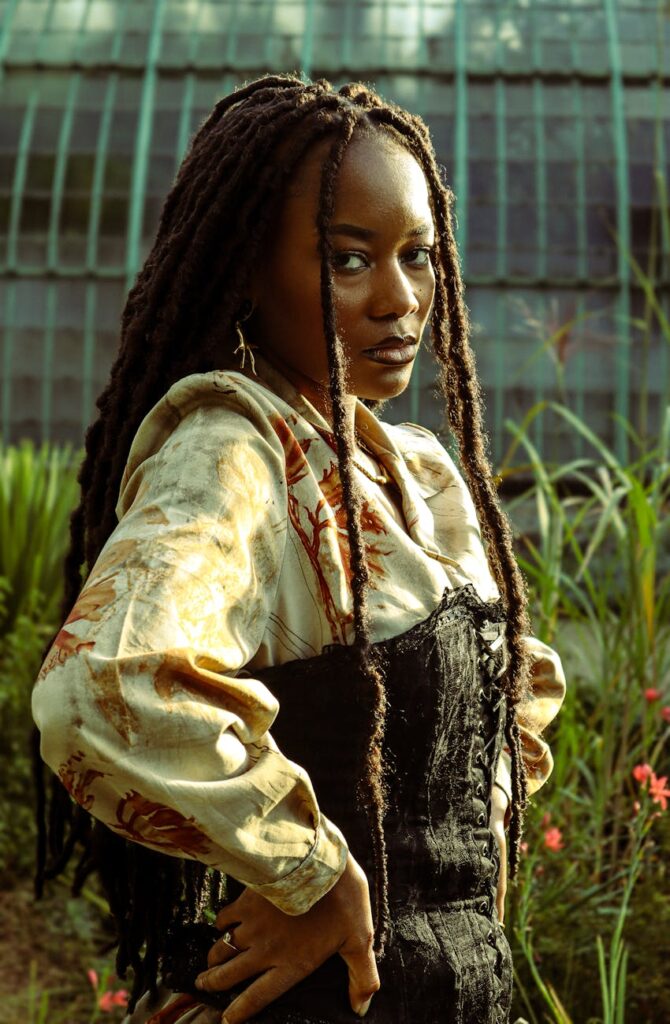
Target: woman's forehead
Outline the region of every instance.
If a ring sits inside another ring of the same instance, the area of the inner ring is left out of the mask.
[[[410,152],[392,139],[380,133],[355,137],[346,149],[335,183],[335,198],[334,219],[349,219],[350,214],[363,215],[393,211],[396,215],[404,211],[408,217],[433,223],[428,187],[422,167]],[[327,158],[332,140],[317,143],[305,158],[289,188],[286,198],[295,216],[300,208],[305,216],[317,209],[323,163]]]

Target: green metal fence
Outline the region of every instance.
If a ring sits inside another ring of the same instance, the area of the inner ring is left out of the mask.
[[[574,0],[570,3],[439,0],[10,0],[0,4],[0,312],[3,333],[0,366],[0,421],[5,439],[28,436],[80,441],[115,353],[122,300],[152,241],[161,205],[191,134],[219,96],[266,70],[298,71],[339,81],[371,80],[382,93],[423,115],[431,127],[436,148],[457,196],[458,233],[480,372],[484,380],[494,455],[503,453],[506,417],[518,419],[540,397],[562,397],[623,454],[627,438],[613,411],[653,433],[662,405],[669,400],[669,343],[648,311],[631,256],[656,276],[660,307],[668,314],[669,244],[660,188],[670,164],[670,97],[666,59],[670,20],[663,3]],[[443,410],[433,394],[434,365],[425,351],[409,391],[391,407],[390,415],[440,428]],[[556,424],[547,419],[534,438],[548,457],[570,454]]]

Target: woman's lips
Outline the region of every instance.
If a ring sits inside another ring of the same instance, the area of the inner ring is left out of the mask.
[[[386,343],[376,348],[363,350],[363,355],[373,361],[390,365],[395,365],[408,363],[413,361],[416,355],[417,349],[416,343],[412,342],[406,343],[393,343],[395,344]]]

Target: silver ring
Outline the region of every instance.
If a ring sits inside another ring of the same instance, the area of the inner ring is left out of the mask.
[[[218,941],[222,943],[227,946],[236,953],[240,952],[239,948],[235,946],[234,942],[232,941],[233,937],[233,932],[230,930],[226,930],[219,939]]]

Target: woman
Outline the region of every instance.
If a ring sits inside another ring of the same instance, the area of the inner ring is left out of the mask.
[[[66,621],[46,658],[33,697],[44,758],[61,779],[52,796],[49,877],[61,869],[78,841],[83,845],[76,883],[98,867],[120,930],[119,968],[134,967],[132,1024],[224,1021],[340,1022],[365,1013],[371,1021],[507,1021],[512,969],[503,930],[507,823],[516,866],[523,804],[551,771],[551,753],[538,735],[559,708],[564,684],[557,656],[527,633],[524,590],[484,452],[478,387],[467,342],[468,324],[451,225],[451,194],[442,182],[424,123],[365,88],[268,75],[222,100],[196,135],[163,210],[158,236],[124,310],[121,350],[88,437],[67,568]],[[424,328],[429,321],[449,418],[473,497],[442,445],[423,427],[383,425],[373,411],[407,387]],[[206,923],[206,904],[218,909],[215,929]],[[83,562],[91,571],[78,598]]]

